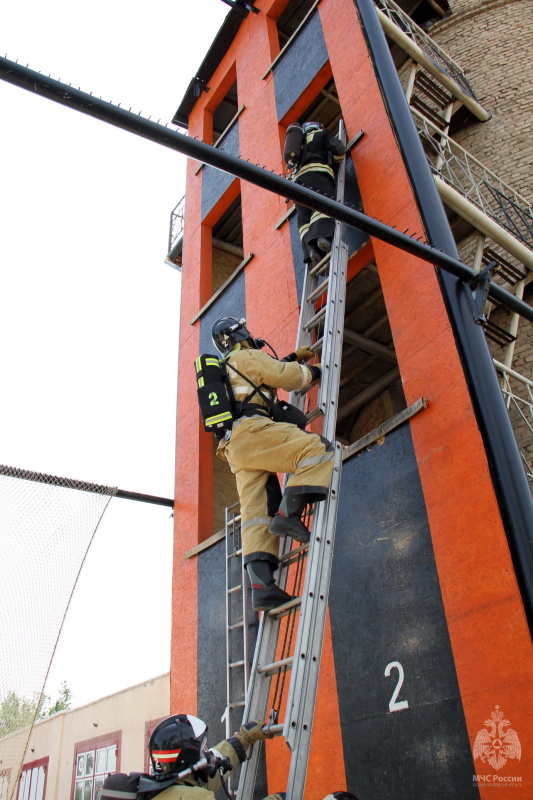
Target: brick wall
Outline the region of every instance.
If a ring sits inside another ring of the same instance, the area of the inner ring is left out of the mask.
[[[431,37],[451,55],[464,70],[478,100],[492,115],[486,124],[475,121],[455,135],[454,139],[529,201],[533,201],[533,0],[451,0],[452,15],[430,29]],[[521,319],[511,368],[533,381],[533,325]],[[528,459],[533,459],[533,435],[522,413],[533,423],[527,406],[521,406],[521,412],[511,403],[510,414],[519,446]],[[491,312],[491,319],[505,329],[509,329],[511,315],[501,309]],[[475,242],[471,238],[460,247],[460,257],[471,264]],[[489,340],[489,348],[494,358],[503,362],[506,349]],[[512,379],[512,389],[519,397],[528,398],[527,387]],[[525,301],[533,302],[533,293],[526,290]],[[517,263],[505,253],[507,259]]]
[[[531,134],[531,122],[533,111],[533,0],[451,0],[452,15],[430,29],[432,38],[451,55],[465,71],[479,102],[493,115],[487,123],[474,122],[454,137],[465,148],[530,201],[533,201],[533,138]]]

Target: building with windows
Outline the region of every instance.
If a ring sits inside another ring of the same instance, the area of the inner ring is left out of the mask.
[[[504,798],[517,783],[533,792],[533,769],[521,753],[532,739],[533,655],[531,644],[533,565],[529,547],[531,519],[531,322],[492,297],[478,310],[482,284],[476,279],[469,285],[389,242],[344,225],[342,235],[348,254],[336,435],[344,450],[331,582],[305,790],[306,800],[319,800],[332,791],[346,788],[362,799],[475,798],[492,795],[494,783]],[[525,0],[236,0],[173,118],[189,135],[280,176],[285,131],[292,121],[318,120],[334,133],[342,118],[347,131],[345,203],[459,259],[480,276],[490,267],[493,282],[527,302],[533,265],[532,159],[533,5]],[[191,160],[188,166],[186,196],[173,212],[168,261],[182,270],[182,286],[177,445],[171,709],[196,714],[208,722],[214,740],[225,735],[241,714],[258,622],[245,600],[242,621],[250,646],[233,644],[229,614],[230,565],[238,558],[238,542],[232,545],[237,497],[233,475],[215,455],[213,438],[202,430],[195,399],[194,358],[214,350],[209,331],[221,316],[245,317],[252,333],[267,340],[281,356],[295,349],[305,273],[293,204],[243,179]],[[290,755],[281,737],[267,743],[257,794],[286,789]],[[320,300],[316,299],[317,320],[308,327],[321,340]],[[238,664],[242,664],[241,694],[232,694]],[[283,715],[285,701],[277,696],[267,709]]]
[[[2,770],[2,764],[14,763],[11,754],[20,750],[28,738],[28,728],[0,739],[0,799],[7,800],[11,797],[24,800],[98,800],[106,774],[116,772],[149,771],[149,764],[147,746],[150,734],[157,723],[169,714],[169,673],[80,707],[62,712],[36,722],[30,734],[20,775],[13,774],[10,768]]]

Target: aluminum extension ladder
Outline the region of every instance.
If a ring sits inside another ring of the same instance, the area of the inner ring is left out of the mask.
[[[250,675],[250,605],[247,598],[245,571],[242,556],[240,503],[225,508],[226,589],[226,707],[221,721],[225,723],[226,738],[230,738],[241,725]],[[226,778],[227,787],[230,794],[235,795],[235,776],[231,771]]]
[[[288,569],[307,549],[307,564],[302,596],[262,614],[251,672],[248,679],[243,721],[267,718],[272,676],[291,669],[291,674],[284,722],[270,718],[267,726],[270,732],[283,735],[292,754],[288,782],[286,789],[288,800],[302,800],[305,784],[327,609],[336,522],[342,459],[341,445],[335,441],[335,459],[330,490],[327,498],[313,508],[310,544],[290,550],[294,541],[287,539],[283,542],[278,584],[284,588],[287,582]],[[342,225],[337,221],[331,252],[306,274],[302,299],[296,347],[307,346],[321,353],[322,374],[316,408],[308,414],[309,422],[323,415],[323,436],[333,442],[335,438],[345,307],[348,249],[342,238]],[[260,757],[260,745],[256,744],[249,759],[242,764],[236,800],[252,800]],[[281,619],[286,616],[300,614],[293,655],[275,663]],[[339,165],[337,181],[337,201],[344,202],[345,161]],[[289,401],[303,410],[306,395],[293,392]],[[342,120],[339,124],[339,137],[346,144],[345,130]],[[316,313],[316,303],[321,296],[326,296],[323,307]],[[322,336],[313,343],[314,329],[322,329]],[[228,713],[233,702],[228,694]],[[247,600],[244,592],[244,607]]]

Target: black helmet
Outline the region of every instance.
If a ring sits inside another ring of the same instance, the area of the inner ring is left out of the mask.
[[[178,714],[168,717],[155,727],[150,737],[148,748],[153,769],[156,777],[167,778],[184,770],[191,766],[201,759],[207,736],[207,727],[204,722],[191,715]]]
[[[243,318],[238,320],[234,318],[221,318],[214,323],[212,327],[212,338],[215,346],[221,353],[225,355],[230,352],[234,345],[239,342],[244,340],[249,339],[253,347],[257,347],[255,341],[245,326],[246,320]]]
[[[304,134],[306,134],[312,131],[317,130],[317,131],[322,129],[323,125],[320,123],[312,121],[308,121],[310,122],[305,122],[302,127],[303,127]]]

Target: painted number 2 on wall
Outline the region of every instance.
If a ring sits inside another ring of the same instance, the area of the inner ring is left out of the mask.
[[[386,666],[384,674],[388,678],[391,674],[391,670],[394,668],[398,670],[398,680],[390,701],[389,704],[389,711],[392,712],[403,710],[409,707],[407,699],[398,701],[397,699],[404,681],[404,671],[402,665],[397,661],[392,661]]]

